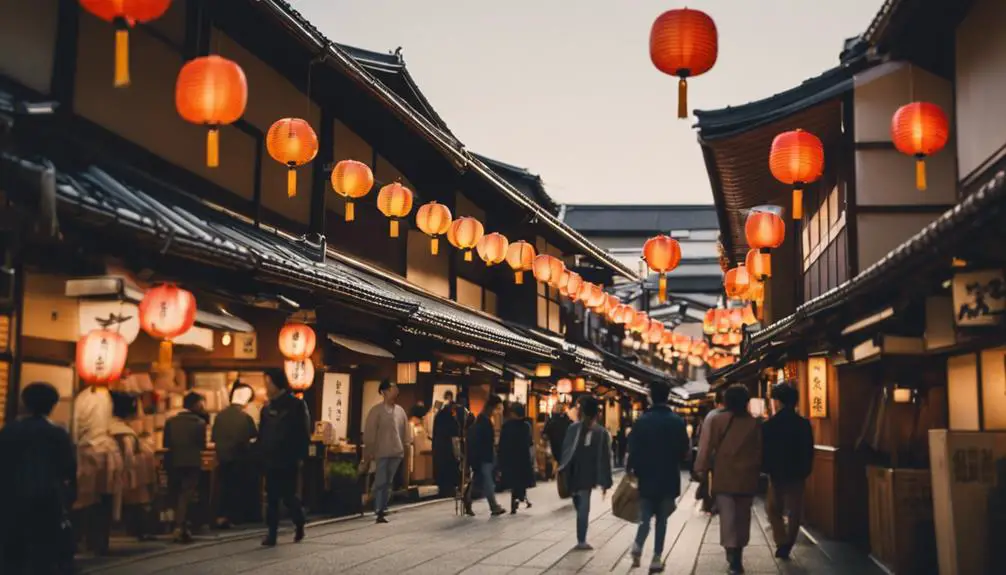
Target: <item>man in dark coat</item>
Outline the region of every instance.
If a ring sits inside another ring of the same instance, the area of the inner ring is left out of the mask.
[[[812,429],[809,421],[796,413],[795,408],[799,399],[797,389],[790,384],[782,383],[773,387],[772,396],[777,408],[776,414],[763,425],[763,470],[770,476],[770,486],[766,507],[777,549],[776,557],[787,560],[799,534],[803,505],[805,481],[811,475],[814,452],[814,442]]]
[[[441,496],[453,496],[456,491],[460,475],[459,466],[454,447],[455,439],[462,435],[454,401],[453,392],[447,390],[444,394],[444,404],[434,418],[432,443],[435,480]]]
[[[566,412],[566,406],[560,403],[556,403],[553,409],[553,413],[545,425],[544,433],[549,442],[556,469],[563,458],[562,450],[567,431],[572,424],[572,422]]]
[[[474,473],[473,481],[478,482],[490,507],[492,516],[497,516],[506,512],[497,502],[495,496],[495,430],[492,422],[492,418],[503,404],[497,395],[490,395],[485,405],[468,432],[467,443],[467,453],[468,463]],[[471,490],[466,494],[465,511],[467,515],[473,516]]]
[[[300,542],[304,537],[305,517],[301,503],[296,495],[298,475],[303,461],[307,456],[311,435],[311,420],[306,404],[292,393],[284,372],[279,369],[270,369],[265,371],[269,402],[262,408],[258,444],[266,470],[267,520],[268,533],[262,542],[262,546],[275,546],[277,542],[279,504],[282,499],[289,512],[296,528],[294,542]]]
[[[206,415],[204,407],[204,398],[196,392],[190,392],[183,399],[184,410],[168,420],[165,425],[164,434],[164,445],[168,452],[166,459],[170,486],[176,502],[175,521],[176,526],[175,543],[191,543],[192,538],[187,521],[187,515],[190,504],[197,494],[202,467],[202,453],[206,446]]]
[[[7,424],[0,432],[0,517],[0,573],[13,575],[71,573],[73,559],[72,538],[66,518],[76,494],[76,453],[69,435],[64,429],[53,424],[48,418],[59,399],[58,391],[49,383],[31,383],[23,389],[21,396],[28,417]]]
[[[257,430],[253,419],[244,409],[254,396],[253,389],[239,381],[235,382],[231,392],[231,403],[216,416],[212,430],[212,438],[215,446],[218,463],[218,473],[220,489],[220,510],[218,514],[217,527],[221,529],[228,529],[232,522],[242,517],[242,509],[252,502],[247,497],[248,493],[249,477],[252,471],[249,467],[250,443],[257,435]]]
[[[635,423],[629,436],[629,452],[626,470],[637,478],[640,498],[640,523],[631,553],[634,566],[639,566],[644,543],[649,533],[651,518],[655,518],[656,527],[653,559],[649,569],[651,573],[664,572],[662,556],[668,517],[674,512],[681,487],[681,466],[690,455],[690,444],[685,423],[667,404],[670,389],[667,383],[655,380],[650,386],[651,407]]]
[[[511,489],[511,514],[516,514],[520,501],[527,501],[527,489],[534,485],[534,475],[532,457],[533,442],[531,429],[524,417],[524,407],[519,404],[512,404],[509,410],[508,417],[501,429],[498,452],[498,457],[502,483],[504,489]]]

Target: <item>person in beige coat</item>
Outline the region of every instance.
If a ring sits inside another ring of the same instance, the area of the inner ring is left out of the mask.
[[[743,573],[742,557],[744,548],[749,542],[753,499],[758,490],[760,472],[762,461],[762,434],[760,422],[748,413],[749,392],[745,386],[735,385],[727,389],[724,400],[724,410],[711,416],[706,422],[701,436],[696,471],[701,477],[712,471],[710,490],[715,499],[720,515],[720,530],[721,544],[725,549],[731,573]]]

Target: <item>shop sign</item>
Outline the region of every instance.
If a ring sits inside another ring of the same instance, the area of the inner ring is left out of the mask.
[[[257,332],[245,332],[243,333],[236,333],[233,338],[233,350],[235,359],[257,359]]]
[[[333,425],[336,440],[341,442],[346,440],[348,428],[348,419],[350,375],[339,373],[325,373],[322,394],[322,419],[329,422]]]
[[[133,343],[138,335],[140,328],[138,307],[134,304],[120,301],[97,301],[81,300],[78,306],[78,321],[79,325],[78,334],[80,338],[94,330],[105,329],[119,333],[128,343]]]
[[[828,369],[827,358],[823,357],[813,357],[808,359],[808,382],[809,416],[812,418],[828,418],[828,396],[827,392],[828,384]]]
[[[1002,270],[985,270],[955,274],[952,281],[953,304],[955,312],[955,320],[957,325],[963,327],[986,326],[999,324],[1002,313],[1006,313],[1006,284]]]
[[[513,383],[513,402],[526,405],[527,403],[529,383],[527,380],[516,378]]]

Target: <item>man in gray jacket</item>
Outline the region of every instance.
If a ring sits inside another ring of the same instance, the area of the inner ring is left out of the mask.
[[[167,450],[167,467],[170,487],[176,501],[175,520],[176,531],[174,540],[178,543],[189,543],[193,540],[187,524],[188,508],[197,491],[201,474],[202,460],[202,453],[206,446],[206,416],[201,395],[195,392],[190,392],[184,397],[183,404],[184,410],[167,421],[164,430],[164,445]]]
[[[612,466],[611,437],[607,430],[597,422],[600,407],[597,399],[590,396],[580,398],[579,421],[571,425],[566,433],[559,472],[564,474],[577,512],[577,550],[593,550],[586,540],[589,521],[591,493],[594,487],[601,487],[603,497],[613,485]]]
[[[376,474],[374,486],[374,506],[377,523],[387,523],[386,515],[395,475],[404,458],[407,449],[412,443],[412,435],[408,425],[408,418],[403,408],[396,403],[399,391],[395,383],[384,379],[378,388],[384,400],[371,409],[367,417],[364,432],[364,464],[368,466],[371,462],[376,460]]]
[[[217,529],[229,529],[232,521],[240,519],[243,506],[252,502],[248,499],[248,477],[252,471],[249,464],[250,456],[250,442],[258,433],[252,416],[245,412],[245,407],[254,395],[253,389],[237,380],[231,392],[231,403],[216,416],[212,430],[212,439],[215,446],[218,464],[220,503],[217,522]]]

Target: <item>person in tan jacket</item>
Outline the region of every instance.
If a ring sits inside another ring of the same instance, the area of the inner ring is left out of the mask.
[[[724,410],[713,415],[706,421],[700,442],[695,472],[704,477],[708,471],[712,471],[710,490],[715,499],[720,515],[720,530],[721,544],[725,549],[731,573],[740,573],[744,572],[742,562],[743,550],[749,541],[752,507],[754,497],[758,490],[760,472],[762,463],[762,434],[760,422],[748,413],[750,394],[745,386],[734,385],[727,389],[724,399]]]

